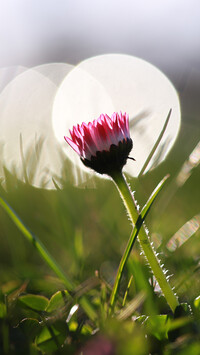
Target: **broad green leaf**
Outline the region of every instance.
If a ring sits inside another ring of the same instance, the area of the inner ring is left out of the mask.
[[[52,312],[57,310],[65,306],[68,299],[69,299],[67,290],[66,292],[64,289],[63,291],[59,291],[54,294],[51,298],[46,309],[47,312]]]
[[[34,310],[39,311],[45,311],[46,307],[47,308],[49,301],[46,297],[40,295],[28,294],[26,295],[20,296],[18,300],[19,300],[19,302],[28,307]]]

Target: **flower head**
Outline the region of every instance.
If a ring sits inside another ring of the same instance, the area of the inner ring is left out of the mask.
[[[67,142],[76,152],[80,157],[83,163],[87,166],[102,174],[106,174],[110,175],[114,171],[121,171],[126,162],[133,145],[129,130],[129,117],[125,112],[124,114],[120,113],[115,113],[110,117],[107,115],[100,115],[100,117],[92,122],[79,124],[70,130],[71,139],[67,137],[64,137]]]

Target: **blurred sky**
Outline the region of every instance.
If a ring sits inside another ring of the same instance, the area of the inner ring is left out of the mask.
[[[0,11],[0,41],[1,45],[0,66],[17,65],[33,66],[43,63],[60,61],[75,64],[84,59],[95,55],[114,52],[135,55],[147,60],[166,72],[178,72],[191,69],[200,70],[200,4],[199,0],[186,1],[182,0],[142,0],[138,1],[130,0],[103,0],[99,1],[89,0],[1,0]]]

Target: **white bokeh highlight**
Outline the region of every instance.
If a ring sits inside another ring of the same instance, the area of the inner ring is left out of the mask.
[[[98,117],[102,113],[106,113],[110,115],[114,112],[127,112],[130,117],[131,136],[134,145],[131,155],[136,159],[136,163],[129,160],[124,170],[132,176],[138,176],[162,129],[170,109],[172,109],[172,113],[168,124],[159,146],[146,170],[156,166],[163,161],[173,145],[176,139],[180,126],[180,106],[178,96],[173,86],[167,77],[159,70],[148,62],[138,58],[126,55],[111,54],[90,58],[82,62],[67,75],[57,92],[55,99],[52,118],[54,131],[57,138],[69,158],[81,169],[85,169],[77,155],[63,140],[63,135],[69,135],[69,130],[74,125],[84,122],[88,123]]]
[[[60,154],[59,145],[54,135],[51,119],[52,111],[52,107],[57,88],[61,81],[67,74],[71,70],[72,66],[63,63],[57,64],[52,63],[27,70],[18,75],[6,85],[0,96],[0,111],[1,133],[0,143],[3,148],[3,165],[11,172],[15,173],[16,176],[23,181],[27,181],[35,187],[55,188],[51,177],[60,176],[62,175],[63,162]],[[39,141],[42,142],[39,149],[37,149]],[[20,146],[20,135],[22,138],[22,146]]]
[[[78,123],[91,121],[99,117],[101,113],[110,115],[114,112],[127,112],[130,117],[130,128],[134,146],[131,155],[137,162],[128,161],[124,169],[132,176],[138,176],[162,129],[168,113],[171,107],[172,111],[169,123],[158,148],[148,166],[145,172],[161,163],[165,158],[176,140],[180,125],[180,108],[178,96],[173,86],[163,73],[152,65],[138,58],[126,55],[111,54],[90,58],[82,62],[76,67],[63,63],[50,63],[29,69],[22,67],[4,68],[0,69],[0,115],[1,131],[0,144],[2,160],[0,172],[2,181],[4,166],[21,180],[29,183],[34,186],[51,189],[55,188],[52,178],[61,183],[65,167],[64,156],[72,161],[66,166],[75,185],[93,185],[92,177],[95,173],[83,165],[78,156],[67,144],[64,139],[65,135],[69,136],[69,129]]]

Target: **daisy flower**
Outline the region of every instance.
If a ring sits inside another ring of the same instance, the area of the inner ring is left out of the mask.
[[[127,160],[129,154],[133,146],[132,139],[130,138],[129,123],[129,119],[128,114],[119,112],[121,113],[113,113],[111,117],[105,114],[101,114],[99,118],[87,124],[83,122],[81,125],[73,126],[73,129],[69,131],[72,138],[64,137],[67,142],[76,152],[80,157],[84,165],[93,169],[98,173],[111,175],[115,171],[121,171]]]

